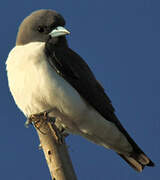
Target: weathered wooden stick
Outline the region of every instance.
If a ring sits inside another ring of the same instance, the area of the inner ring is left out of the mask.
[[[53,129],[51,129],[52,126],[49,121],[48,123],[39,123],[39,126],[37,122],[35,128],[36,129],[39,137],[42,148],[44,152],[45,157],[49,168],[52,179],[53,180],[77,180],[76,175],[73,168],[72,164],[66,145],[65,140],[63,136],[61,136],[63,141],[60,143],[57,142],[57,139],[53,133]]]

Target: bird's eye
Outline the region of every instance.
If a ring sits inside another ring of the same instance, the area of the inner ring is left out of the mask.
[[[46,30],[43,28],[45,27],[39,26],[37,30],[38,30],[38,32],[42,33]]]

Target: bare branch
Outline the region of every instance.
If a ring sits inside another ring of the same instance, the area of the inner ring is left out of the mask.
[[[50,128],[54,125],[52,124],[51,126],[50,122],[45,123],[38,119],[38,120],[35,125],[35,123],[34,123],[36,131],[37,131],[44,154],[49,168],[52,179],[53,180],[77,180],[76,175],[73,168],[72,164],[66,145],[65,140],[63,136],[61,136],[62,140],[61,143],[57,141],[55,134],[53,134],[53,130],[55,130],[55,129]],[[55,131],[58,131],[55,133],[60,133],[58,129]]]

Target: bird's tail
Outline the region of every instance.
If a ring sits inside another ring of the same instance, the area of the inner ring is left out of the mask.
[[[136,170],[136,171],[141,172],[145,166],[154,166],[154,163],[142,152],[138,153],[133,153],[129,156],[117,153],[119,154],[117,155],[120,155],[130,166]]]

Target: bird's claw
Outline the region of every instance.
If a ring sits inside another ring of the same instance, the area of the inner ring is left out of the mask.
[[[38,147],[39,150],[43,149],[42,148],[41,142]]]
[[[25,123],[26,124],[24,124],[26,128],[29,128],[29,125],[33,123],[32,122],[31,118],[28,118]]]

